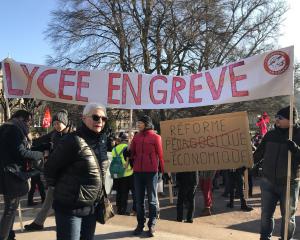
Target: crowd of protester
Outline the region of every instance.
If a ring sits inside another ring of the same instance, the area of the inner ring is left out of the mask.
[[[113,179],[113,189],[116,193],[115,198],[116,214],[136,216],[137,225],[132,235],[142,235],[148,217],[146,235],[152,238],[155,234],[156,226],[159,216],[159,195],[162,176],[175,183],[177,190],[176,221],[180,222],[193,223],[195,208],[195,197],[197,188],[201,189],[203,196],[203,208],[200,216],[208,216],[213,214],[213,190],[219,188],[218,179],[222,179],[224,190],[222,196],[230,198],[226,206],[230,209],[234,209],[234,198],[240,198],[240,211],[250,212],[254,209],[246,201],[244,194],[244,172],[246,168],[231,169],[218,171],[179,172],[172,176],[173,180],[164,171],[163,151],[161,138],[156,132],[151,118],[146,115],[138,117],[136,134],[123,132],[119,134],[105,133],[104,128],[107,121],[106,108],[99,103],[88,103],[82,112],[82,124],[76,128],[71,122],[67,111],[63,109],[54,114],[52,120],[53,130],[45,135],[32,138],[29,132],[33,116],[25,110],[18,110],[9,120],[0,127],[1,178],[0,193],[4,195],[4,211],[0,224],[0,240],[15,239],[13,225],[17,208],[22,197],[27,194],[28,198],[27,205],[33,206],[39,203],[34,200],[34,193],[37,188],[41,197],[42,207],[32,222],[24,227],[26,231],[41,231],[52,208],[55,215],[57,240],[93,240],[96,226],[97,212],[101,200],[105,194],[105,174],[110,174]],[[249,197],[253,194],[252,173],[262,169],[263,175],[260,182],[262,206],[260,240],[271,239],[274,227],[274,212],[279,201],[282,217],[281,239],[284,239],[285,199],[288,151],[292,153],[291,189],[289,210],[288,239],[292,239],[295,231],[295,216],[298,200],[300,184],[300,134],[297,111],[293,110],[293,140],[287,139],[290,120],[289,106],[279,110],[275,117],[274,128],[262,134],[258,132],[251,138],[255,163],[253,169],[249,169]],[[112,152],[112,164],[108,159],[107,151]],[[147,199],[148,216],[145,211],[145,199]],[[133,204],[128,204],[131,197]],[[31,177],[31,188],[28,181]],[[121,167],[117,167],[118,160]]]

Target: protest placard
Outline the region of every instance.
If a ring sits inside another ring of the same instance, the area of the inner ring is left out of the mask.
[[[237,112],[224,114],[174,120],[164,121],[160,123],[165,163],[165,172],[177,172],[203,170],[209,170],[230,169],[242,167],[251,167],[253,162],[252,157],[251,139],[250,138],[248,117],[246,112]]]

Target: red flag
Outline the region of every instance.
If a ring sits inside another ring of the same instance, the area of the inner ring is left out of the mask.
[[[267,123],[268,124],[270,122],[270,118],[266,112],[264,112],[262,116],[262,117],[259,118],[256,124],[256,127],[257,125],[260,129],[260,134],[263,136],[267,133],[268,129]]]
[[[46,107],[43,119],[42,126],[43,128],[47,128],[50,127],[51,123],[51,116],[50,111],[48,107]]]

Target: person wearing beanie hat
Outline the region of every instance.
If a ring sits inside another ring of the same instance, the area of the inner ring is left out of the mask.
[[[152,120],[148,115],[145,115],[141,117],[138,119],[138,122],[141,122],[145,124],[145,130],[152,129],[154,129],[154,126]]]
[[[293,139],[289,141],[290,111],[290,106],[287,107],[280,109],[275,116],[275,123],[274,128],[266,133],[254,154],[254,160],[255,164],[262,162],[263,176],[261,180],[261,200],[262,204],[261,209],[261,221],[260,240],[271,239],[274,227],[274,214],[278,200],[279,201],[282,214],[281,229],[281,239],[284,239],[284,235],[286,195],[286,188],[288,161],[288,151],[292,153],[291,168],[290,196],[289,209],[288,239],[292,239],[296,228],[295,219],[297,208],[300,184],[300,127],[297,122],[298,116],[296,109],[293,110]]]
[[[144,224],[146,220],[145,215],[144,203],[145,193],[145,188],[147,191],[149,210],[149,218],[148,225],[149,231],[147,232],[149,237],[154,237],[155,227],[158,214],[157,194],[158,176],[158,172],[164,172],[164,163],[162,146],[161,137],[154,132],[152,120],[149,116],[145,115],[138,119],[137,126],[139,130],[139,133],[135,135],[130,145],[131,157],[133,163],[134,179],[134,183],[136,198],[137,222],[139,223],[133,233],[135,235],[141,235],[144,228]]]
[[[58,121],[62,123],[66,126],[68,126],[69,122],[68,114],[67,110],[63,109],[59,111],[53,116],[52,121],[53,126],[54,124],[55,123],[53,122]]]
[[[66,129],[67,126],[69,122],[68,119],[68,114],[67,110],[63,109],[54,114],[54,115],[52,119],[52,124],[54,128],[54,130],[48,134],[45,135],[40,138],[36,139],[34,142],[35,149],[42,150],[46,150],[50,151],[52,147],[54,138],[60,138],[64,129]],[[31,187],[28,193],[28,199],[27,204],[28,206],[32,206],[37,205],[37,202],[34,202],[33,198],[36,190],[36,186],[38,186],[38,189],[41,195],[42,202],[44,202],[46,197],[43,183],[42,182],[39,174],[36,175],[31,177]],[[33,228],[36,227],[39,231],[43,224],[39,224],[37,225],[33,225]],[[25,225],[25,229],[27,230],[28,228],[32,227],[32,225]],[[47,149],[47,146],[49,146],[49,149]],[[36,221],[40,223],[42,221]],[[44,148],[41,146],[44,145]],[[36,146],[39,145],[38,147]]]
[[[280,117],[278,116],[280,116],[284,118],[289,120],[290,118],[290,106],[288,106],[286,107],[281,109],[277,112],[276,116]],[[294,106],[293,109],[293,123],[297,122],[298,120],[298,113],[296,108]]]
[[[57,146],[60,140],[68,133],[72,131],[73,127],[70,122],[67,110],[63,109],[55,113],[52,119],[53,130],[49,133],[38,138],[33,140],[33,149],[35,149],[49,153],[51,153]],[[38,231],[44,229],[44,223],[50,212],[52,208],[54,189],[53,187],[49,186],[47,190],[46,195],[42,199],[43,205],[42,207],[36,216],[33,222],[24,226],[25,231]],[[34,188],[35,184],[30,184],[33,186],[32,190],[28,196],[28,205],[35,205],[35,202],[33,202],[33,195],[35,187]]]

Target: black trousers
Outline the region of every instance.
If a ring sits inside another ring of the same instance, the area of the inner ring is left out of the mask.
[[[21,197],[11,197],[4,195],[4,210],[0,223],[0,239],[5,239],[14,237],[14,231],[12,231],[15,218],[15,215],[19,204],[20,198]]]
[[[249,195],[252,196],[253,192],[253,175],[252,171],[249,170],[248,173],[248,181],[249,191]]]
[[[183,220],[183,216],[184,206],[185,205],[187,210],[186,219],[188,220],[192,220],[194,216],[195,208],[195,194],[197,186],[193,186],[181,185],[179,183],[178,187],[178,191],[177,208],[177,220],[181,221]]]
[[[46,194],[45,193],[45,188],[43,182],[41,181],[40,174],[36,175],[31,177],[31,187],[28,193],[28,202],[31,203],[33,202],[33,198],[36,187],[37,184],[38,188],[42,201],[46,200],[45,199]]]
[[[120,214],[125,214],[127,210],[128,196],[130,191],[132,192],[133,202],[133,210],[136,211],[135,200],[135,194],[133,181],[134,179],[132,174],[131,176],[115,179],[114,180],[114,185],[116,192],[116,199],[117,213]]]
[[[241,200],[244,200],[243,183],[244,185],[243,172],[244,171],[229,171],[229,185],[230,201],[233,201],[234,199],[234,195],[235,191],[234,190],[236,186],[236,192],[238,193]]]

